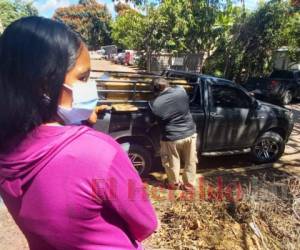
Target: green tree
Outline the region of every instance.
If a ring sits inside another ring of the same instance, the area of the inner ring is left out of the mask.
[[[232,41],[236,50],[237,54],[233,55],[234,59],[231,63],[230,68],[233,70],[226,76],[231,77],[234,75],[239,75],[244,68],[249,76],[257,76],[266,74],[272,69],[272,56],[274,51],[285,44],[287,41],[285,34],[285,30],[289,19],[289,12],[290,10],[289,5],[282,1],[278,0],[273,0],[263,4],[255,11],[246,17],[243,23],[237,26],[235,30],[234,39]]]
[[[80,34],[84,41],[90,49],[96,49],[100,48],[100,46],[109,44],[111,43],[110,32],[110,27],[111,17],[106,6],[98,3],[94,0],[80,0],[78,5],[74,5],[69,7],[61,8],[57,9],[53,17],[55,20],[59,20],[63,22],[69,26],[74,30]]]
[[[112,27],[112,36],[115,41],[124,45],[125,47],[138,49],[139,48],[147,51],[148,59],[151,57],[152,52],[164,49],[174,53],[185,52],[195,53],[199,54],[198,67],[201,72],[204,62],[203,57],[209,56],[215,49],[216,42],[220,37],[223,30],[218,23],[222,10],[220,2],[216,0],[212,1],[200,0],[196,1],[190,0],[165,0],[158,6],[148,5],[144,5],[144,10],[141,14],[130,12],[117,18]]]
[[[300,13],[298,12],[291,12],[289,16],[287,23],[283,32],[283,37],[284,37],[282,45],[284,45],[288,46],[290,59],[291,58],[294,62],[299,62],[300,60],[300,50],[299,52],[300,46]]]
[[[113,23],[112,21],[112,37],[115,42],[123,47],[130,49],[142,50],[146,51],[147,63],[147,69],[150,70],[150,60],[151,56],[155,51],[159,51],[165,47],[166,39],[165,25],[166,23],[163,17],[158,10],[158,9],[151,5],[147,5],[145,9],[146,14],[144,15],[140,13],[135,10],[129,9],[122,12],[122,15],[119,15]]]
[[[34,7],[32,2],[27,2],[19,0],[12,1],[10,0],[0,0],[0,24],[1,22],[4,30],[11,22],[12,22],[20,18],[25,16],[29,16],[38,15],[38,10]]]
[[[165,28],[167,40],[167,48],[175,52],[181,52],[197,54],[199,55],[198,60],[197,70],[201,72],[206,59],[208,57],[215,51],[217,42],[222,33],[222,29],[218,23],[220,16],[223,12],[222,9],[223,7],[220,0],[214,0],[210,1],[202,0],[164,0],[159,9],[166,22],[169,25]]]
[[[295,60],[299,59],[299,29],[300,25],[299,12],[294,11],[286,1],[273,0],[268,2],[260,2],[259,8],[254,11],[245,13],[245,15],[238,15],[226,39],[223,44],[219,44],[218,48],[213,58],[205,65],[205,69],[208,73],[219,72],[221,76],[231,79],[235,79],[239,82],[246,79],[250,76],[259,76],[267,74],[272,71],[274,51],[283,46],[288,46],[291,57]],[[241,71],[246,72],[245,79],[241,79]]]
[[[226,5],[220,13],[217,20],[216,25],[221,30],[220,35],[215,45],[216,49],[212,55],[210,55],[205,63],[203,71],[207,74],[215,75],[221,77],[225,77],[231,66],[232,56],[238,53],[238,49],[235,42],[237,38],[236,36],[239,28],[239,24],[242,23],[247,13],[243,6],[241,7],[234,5],[231,1],[227,1]]]
[[[115,4],[114,8],[116,12],[118,15],[122,15],[123,12],[127,12],[126,11],[131,9],[130,5],[125,3],[119,2]]]
[[[115,21],[111,23],[112,33],[111,33],[113,41],[118,45],[125,48],[132,49],[143,49],[142,42],[143,38],[141,32],[143,32],[142,25],[144,17],[143,15],[135,11],[130,9],[123,12],[123,14],[117,17]]]
[[[257,10],[251,11],[233,4],[231,0],[224,1],[220,0],[163,0],[157,7],[145,4],[142,12],[126,11],[112,23],[112,38],[119,44],[127,48],[146,50],[149,58],[152,52],[164,49],[174,53],[199,53],[198,70],[232,79],[235,78],[239,79],[241,72],[246,70],[248,76],[256,76],[268,73],[272,68],[272,56],[274,51],[282,46],[288,46],[292,57],[299,58],[299,21],[299,14],[296,7],[292,8],[286,1],[272,0],[267,2],[261,1]]]

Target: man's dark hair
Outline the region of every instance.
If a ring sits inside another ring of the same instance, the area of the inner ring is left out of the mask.
[[[161,77],[157,78],[156,78],[152,80],[153,88],[155,92],[160,92],[164,90],[166,88],[170,86],[169,82],[165,79]]]
[[[82,46],[82,42],[79,36],[68,28],[65,24],[49,19],[38,17],[25,17],[14,22],[8,26],[0,38],[0,150],[4,150],[13,141],[17,141],[38,126],[46,122],[52,121],[57,112],[58,100],[62,86],[67,72],[73,68],[80,53]]]

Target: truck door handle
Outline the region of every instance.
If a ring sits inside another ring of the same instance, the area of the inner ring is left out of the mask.
[[[212,112],[211,115],[212,117],[216,119],[221,119],[225,117],[223,115]]]

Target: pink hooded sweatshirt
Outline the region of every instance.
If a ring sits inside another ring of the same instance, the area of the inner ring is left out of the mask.
[[[129,249],[142,249],[141,242],[154,232],[157,227],[157,219],[153,208],[149,201],[140,178],[124,151],[111,137],[83,126],[50,126],[42,125],[29,134],[15,150],[8,154],[0,154],[0,193],[9,211],[27,239],[31,250],[48,250],[53,249],[64,250],[106,250]]]

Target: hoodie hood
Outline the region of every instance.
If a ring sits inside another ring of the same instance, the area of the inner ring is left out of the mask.
[[[80,126],[53,126],[41,125],[32,132],[28,134],[26,138],[11,152],[8,154],[0,154],[0,191],[2,190],[12,196],[17,197],[22,196],[25,190],[26,185],[46,166],[48,162],[52,160],[56,155],[60,151],[75,140],[89,129],[88,127]]]

